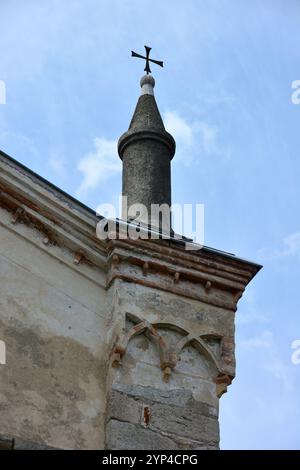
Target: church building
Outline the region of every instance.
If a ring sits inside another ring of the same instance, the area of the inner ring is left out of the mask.
[[[94,211],[0,151],[0,337],[2,352],[0,364],[0,449],[144,449],[148,450],[177,449],[218,449],[220,440],[218,415],[220,398],[235,377],[235,315],[237,304],[247,285],[262,267],[257,264],[207,246],[187,250],[183,238],[178,237],[171,228],[168,236],[133,238],[121,236],[121,232],[132,223],[132,213],[117,222],[114,235],[108,230],[108,236],[102,240],[97,234],[97,226],[102,219]],[[165,129],[154,95],[154,78],[147,73],[141,80],[141,92],[128,131],[119,138],[118,152],[123,164],[123,196],[127,196],[128,207],[143,204],[149,211],[141,226],[155,226],[158,234],[163,232],[159,220],[149,220],[151,204],[171,204],[171,162],[175,154],[175,140]]]

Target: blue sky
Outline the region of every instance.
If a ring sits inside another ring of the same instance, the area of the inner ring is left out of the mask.
[[[116,153],[116,140],[127,128],[139,94],[139,80],[143,72],[142,61],[130,58],[131,48],[142,53],[144,44],[152,46],[153,57],[165,61],[165,69],[153,66],[156,83],[156,98],[167,128],[176,137],[177,149],[172,168],[172,194],[174,203],[205,203],[205,244],[262,263],[264,268],[248,288],[239,305],[236,327],[237,353],[237,377],[221,401],[221,447],[252,449],[300,449],[300,365],[291,364],[292,342],[300,337],[300,305],[299,286],[300,264],[300,183],[299,137],[300,105],[291,103],[292,82],[300,78],[300,0],[184,0],[130,0],[40,1],[2,0],[0,4],[1,30],[0,80],[6,84],[6,105],[0,105],[0,148],[44,177],[93,208],[104,202],[116,202],[121,188],[121,166]]]

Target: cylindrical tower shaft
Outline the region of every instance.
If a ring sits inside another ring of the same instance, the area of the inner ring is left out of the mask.
[[[122,188],[123,196],[127,196],[127,218],[136,218],[139,211],[139,220],[146,224],[150,224],[155,227],[161,227],[161,223],[157,219],[155,205],[167,205],[170,210],[171,204],[171,161],[175,152],[175,142],[172,136],[166,131],[154,97],[153,88],[155,83],[153,77],[148,75],[141,78],[141,94],[128,130],[119,140],[118,147],[119,155],[123,162],[123,175]],[[171,223],[170,218],[166,225]],[[145,212],[141,213],[144,206]]]

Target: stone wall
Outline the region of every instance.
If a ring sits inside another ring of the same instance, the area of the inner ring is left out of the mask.
[[[196,400],[191,392],[183,387],[170,389],[155,388],[150,386],[126,385],[117,384],[112,387],[108,408],[109,418],[107,426],[107,449],[145,449],[149,450],[180,449],[218,449],[219,437],[218,412],[216,407],[200,401]]]
[[[107,319],[105,302],[106,297],[101,274],[90,266],[74,264],[71,252],[58,246],[44,246],[39,232],[23,224],[11,225],[11,214],[0,208],[0,338],[6,344],[6,365],[0,365],[0,433],[22,441],[68,449],[81,449],[104,448],[104,418],[106,393],[105,384],[107,344],[105,335]]]

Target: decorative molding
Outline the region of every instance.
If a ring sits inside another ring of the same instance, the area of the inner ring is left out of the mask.
[[[205,354],[217,369],[218,373],[214,380],[217,386],[216,391],[218,398],[227,390],[227,386],[232,382],[235,374],[234,341],[232,337],[221,337],[210,332],[196,336],[175,324],[161,322],[152,324],[133,315],[130,315],[130,320],[135,322],[134,326],[121,336],[113,348],[111,355],[111,366],[115,368],[119,367],[128,347],[129,342],[135,337],[139,335],[144,334],[156,345],[160,359],[160,366],[163,372],[163,380],[168,383],[170,377],[178,362],[181,352],[187,345],[191,345],[200,352]],[[159,327],[169,328],[171,330],[176,330],[181,332],[183,336],[174,346],[171,346],[168,341],[158,330]],[[220,355],[218,357],[206,341],[212,338],[219,339],[221,344]]]
[[[23,167],[0,151],[0,206],[11,214],[11,224],[16,225],[21,223],[26,225],[32,229],[41,233],[43,245],[50,246],[54,244],[65,247],[74,253],[74,264],[78,264],[83,260],[83,255],[77,263],[78,254],[84,253],[84,259],[87,264],[92,264],[106,271],[106,243],[98,239],[96,235],[96,226],[99,219],[92,211],[86,208],[72,198]]]
[[[247,262],[238,262],[230,257],[225,259],[221,256],[214,253],[207,253],[204,248],[196,252],[187,252],[179,245],[172,245],[164,240],[155,241],[149,240],[119,240],[108,240],[108,258],[107,287],[111,286],[115,279],[119,279],[170,292],[204,302],[213,305],[235,311],[237,307],[237,303],[248,283],[256,273],[258,269],[256,265],[253,266]],[[118,263],[113,261],[117,255]]]

